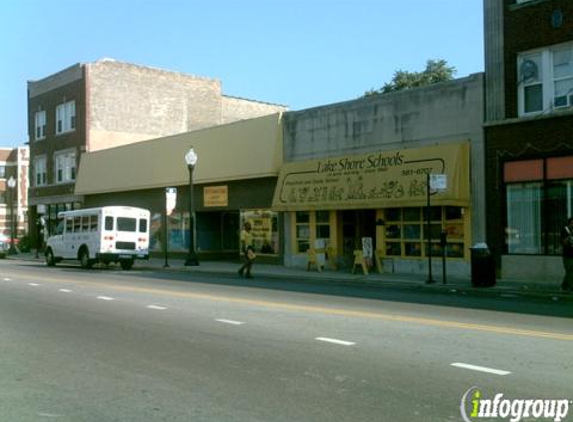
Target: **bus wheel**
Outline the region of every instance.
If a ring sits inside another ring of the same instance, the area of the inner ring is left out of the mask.
[[[130,270],[132,267],[134,263],[134,260],[121,260],[120,263],[122,269],[125,270]]]
[[[92,266],[92,262],[89,258],[88,252],[87,249],[84,248],[80,253],[80,264],[82,268],[86,269],[90,269]]]
[[[51,248],[48,248],[45,254],[45,259],[47,266],[54,266],[56,265],[56,261],[53,253]]]

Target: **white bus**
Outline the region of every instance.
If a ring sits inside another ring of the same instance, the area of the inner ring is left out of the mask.
[[[46,265],[52,266],[65,259],[79,260],[82,267],[86,269],[99,262],[106,264],[113,262],[119,262],[123,270],[129,270],[133,265],[135,259],[149,259],[149,230],[150,212],[144,209],[124,206],[107,206],[103,207],[60,212],[58,216],[60,220],[55,235],[48,237],[45,253]]]

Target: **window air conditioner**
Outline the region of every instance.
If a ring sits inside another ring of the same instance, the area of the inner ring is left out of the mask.
[[[564,108],[573,106],[573,95],[561,95],[563,96],[558,96],[554,97],[554,108]]]

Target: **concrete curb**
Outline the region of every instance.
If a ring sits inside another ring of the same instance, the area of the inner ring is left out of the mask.
[[[373,274],[369,276],[340,273],[321,272],[323,273],[292,269],[274,268],[261,264],[256,267],[256,276],[273,279],[277,279],[305,281],[320,284],[333,284],[341,286],[372,288],[384,288],[389,287],[413,290],[432,291],[443,293],[489,297],[496,297],[541,299],[553,301],[573,301],[573,294],[560,291],[556,285],[554,290],[540,288],[537,283],[524,281],[512,281],[507,285],[502,281],[492,287],[474,287],[469,280],[454,279],[443,285],[441,279],[432,284],[426,284],[422,276],[418,275]],[[156,259],[154,264],[150,261],[137,261],[134,270],[187,273],[196,273],[229,276],[237,277],[236,268],[240,264],[224,262],[215,267],[209,266],[187,267],[181,264],[171,264],[167,268]],[[43,263],[43,257],[36,258],[33,254],[18,254],[5,257],[9,260],[17,260]]]

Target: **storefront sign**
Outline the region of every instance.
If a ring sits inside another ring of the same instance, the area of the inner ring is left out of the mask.
[[[469,142],[465,142],[424,148],[374,152],[366,154],[285,164],[281,170],[273,201],[273,210],[286,211],[317,209],[342,209],[423,206],[426,202],[427,174],[442,174],[447,180],[447,189],[433,193],[432,204],[440,205],[468,206],[470,201],[469,186]]]
[[[171,215],[176,206],[177,198],[177,189],[175,188],[169,187],[165,189],[166,197],[166,211],[167,215]]]
[[[221,186],[216,186],[204,187],[204,207],[224,207],[228,206],[228,186],[225,185]]]
[[[447,188],[447,175],[441,174],[431,174],[430,177],[430,189],[433,190],[446,190]]]

